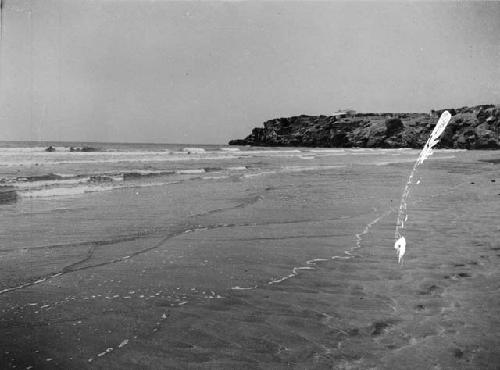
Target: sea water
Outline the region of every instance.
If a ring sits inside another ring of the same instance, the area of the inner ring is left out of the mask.
[[[341,172],[344,167],[361,166],[372,169],[377,166],[412,162],[419,152],[411,149],[342,149],[233,147],[214,145],[133,144],[63,142],[54,144],[55,152],[44,151],[52,143],[26,142],[0,142],[0,186],[13,187],[17,193],[17,202],[0,205],[2,216],[2,232],[0,236],[0,249],[7,249],[85,241],[113,240],[133,234],[163,227],[166,221],[181,217],[187,208],[193,212],[207,202],[206,197],[195,199],[191,196],[211,182],[226,183],[239,182],[243,188],[246,182],[262,177],[291,173],[326,171]],[[97,149],[93,152],[70,152],[71,147],[89,146]],[[455,151],[445,151],[439,155],[444,159],[453,158]],[[180,187],[183,191],[174,197],[174,187]]]

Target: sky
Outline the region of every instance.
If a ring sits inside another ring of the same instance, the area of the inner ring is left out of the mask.
[[[0,140],[30,140],[223,144],[232,139],[246,137],[253,128],[270,119],[295,115],[328,115],[340,109],[352,108],[359,112],[427,112],[433,109],[500,103],[500,2],[171,2],[163,1],[3,0],[0,66]]]

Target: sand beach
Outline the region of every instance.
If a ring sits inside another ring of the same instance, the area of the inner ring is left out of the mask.
[[[206,168],[209,161],[212,172],[191,171],[153,178],[160,183],[154,187],[147,176],[127,186],[77,195],[31,196],[26,192],[14,203],[2,204],[2,248],[0,252],[0,324],[2,328],[0,362],[2,368],[79,369],[291,369],[496,369],[500,363],[499,228],[497,218],[500,212],[497,152],[438,151],[417,171],[420,184],[411,190],[406,227],[407,251],[402,264],[398,264],[394,246],[394,229],[402,190],[418,152],[413,150],[276,150],[272,154],[263,149],[247,155],[219,150],[196,160],[181,158],[171,162],[155,162],[154,170]],[[207,159],[223,152],[230,158]]]

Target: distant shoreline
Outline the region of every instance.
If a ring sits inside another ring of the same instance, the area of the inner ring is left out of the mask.
[[[109,141],[86,141],[64,140],[0,140],[0,147],[14,147],[12,146],[6,146],[3,144],[11,144],[15,143],[22,144],[33,144],[34,147],[41,146],[39,147],[52,145],[55,146],[72,146],[69,144],[73,144],[73,146],[81,146],[82,144],[99,145],[152,145],[150,146],[159,145],[182,146],[225,146],[228,144],[211,144],[189,143],[176,143],[154,142],[125,142],[115,141],[117,142]],[[62,144],[60,145],[54,145],[56,144]]]

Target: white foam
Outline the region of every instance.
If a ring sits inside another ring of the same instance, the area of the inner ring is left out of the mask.
[[[295,277],[297,275],[294,273],[292,273],[290,274],[280,278],[274,279],[268,282],[268,285],[278,284],[282,282],[291,278]]]
[[[318,262],[328,261],[328,259],[320,258],[316,258],[314,259],[313,259],[306,261],[306,264],[310,265],[312,264],[316,264]]]
[[[225,147],[219,149],[222,151],[227,152],[239,152],[240,150],[239,148]]]
[[[114,181],[123,181],[124,179],[123,174],[118,174],[120,175],[115,175],[109,177]]]
[[[221,176],[206,176],[202,177],[202,179],[207,180],[217,180],[229,178],[231,176],[223,175]]]
[[[233,171],[243,171],[247,170],[247,167],[245,166],[231,166],[233,167],[229,167],[226,169]]]
[[[309,150],[310,152],[315,153],[343,153],[346,151],[343,149],[334,149],[326,148],[324,149],[313,149]]]
[[[180,170],[174,171],[178,174],[195,174],[204,173],[207,171],[204,169],[183,169],[185,170]]]
[[[78,153],[78,156],[73,153],[68,153],[65,155],[59,155],[47,156],[42,153],[35,158],[31,155],[27,156],[19,156],[11,158],[0,154],[0,166],[5,167],[15,167],[19,166],[26,167],[31,167],[39,165],[78,164],[101,164],[138,163],[145,163],[183,161],[191,161],[212,160],[231,159],[238,158],[229,153],[217,152],[212,152],[201,155],[192,155],[188,156],[187,153],[180,153],[177,155],[167,155],[163,152],[156,153],[148,152],[143,155],[135,153],[121,153],[119,152],[111,154],[109,152],[93,153]]]
[[[87,193],[95,192],[108,191],[115,189],[113,186],[97,186],[87,185],[89,186],[67,187],[60,187],[44,189],[19,191],[20,197],[33,198],[49,197],[66,196],[70,196],[81,195]]]
[[[192,153],[204,153],[207,151],[203,148],[199,148],[193,147],[192,148],[188,147],[187,148],[183,148],[183,152]]]
[[[136,170],[127,170],[123,172],[128,173],[136,173],[142,175],[163,174],[161,173],[163,173],[167,174],[172,172],[173,171],[159,170],[148,170],[138,169]]]
[[[61,197],[67,197],[83,195],[83,194],[107,191],[122,189],[126,189],[141,188],[161,186],[175,184],[179,183],[179,181],[168,181],[166,182],[156,182],[139,184],[125,185],[121,184],[105,185],[83,185],[72,187],[57,187],[42,189],[32,189],[20,190],[18,193],[20,197],[27,198]]]
[[[55,173],[53,174],[62,178],[72,178],[77,176],[74,174],[69,174],[59,173]]]
[[[301,155],[303,152],[297,149],[293,149],[295,150],[254,150],[242,151],[238,152],[238,155],[251,156],[258,156],[262,155],[271,156],[294,156]]]
[[[258,177],[266,175],[273,174],[277,173],[278,171],[274,170],[276,171],[265,171],[253,173],[243,175],[243,177],[248,178]]]
[[[300,270],[312,270],[316,269],[310,265],[316,265],[318,261],[319,262],[327,261],[330,259],[320,258],[316,258],[306,261],[307,266],[303,266],[295,267],[293,268],[291,273],[282,277],[273,279],[268,282],[268,285],[271,285],[278,284],[289,279],[293,278],[297,276]]]
[[[64,186],[80,184],[86,183],[91,179],[88,177],[83,177],[81,178],[66,179],[54,180],[43,180],[39,181],[19,182],[15,183],[14,185],[17,189],[22,190],[29,190],[35,188],[48,187],[56,185]]]
[[[325,170],[341,168],[345,167],[346,166],[338,165],[333,165],[331,166],[285,166],[282,170],[281,172],[297,172],[308,171]]]

